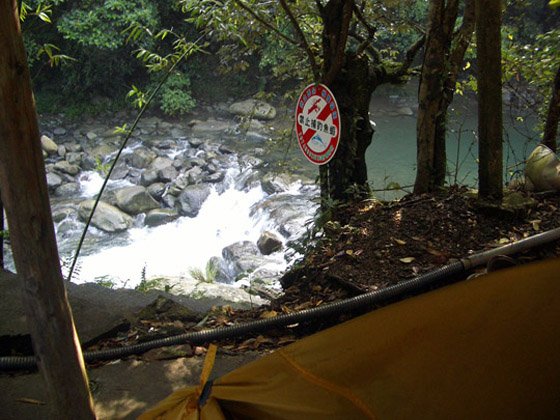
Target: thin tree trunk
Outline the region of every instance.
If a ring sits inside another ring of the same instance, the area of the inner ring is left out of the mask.
[[[431,0],[429,8],[429,26],[426,39],[424,56],[418,94],[419,104],[417,123],[417,171],[414,189],[414,193],[418,194],[432,191],[434,187],[435,171],[435,140],[438,123],[437,119],[443,94],[443,86],[446,44],[443,21],[445,6],[445,0]]]
[[[4,236],[3,236],[5,228],[4,219],[4,210],[2,201],[1,192],[0,193],[0,270],[4,270]]]
[[[80,347],[64,288],[49,202],[37,120],[34,106],[26,57],[19,21],[17,0],[0,0],[0,188],[10,228],[10,237],[16,269],[22,280],[24,306],[39,368],[44,378],[52,413],[55,419],[95,419]]]
[[[476,21],[478,76],[478,123],[479,145],[479,197],[483,199],[501,201],[503,194],[503,155],[502,132],[502,95],[501,72],[501,40],[500,35],[502,10],[500,0],[476,0]]]
[[[556,151],[557,147],[558,126],[560,121],[560,67],[559,67],[553,83],[551,100],[550,100],[543,136],[543,144],[549,147],[551,150]]]

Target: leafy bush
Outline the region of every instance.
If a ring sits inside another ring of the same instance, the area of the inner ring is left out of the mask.
[[[178,72],[171,75],[161,89],[158,96],[159,108],[166,114],[172,116],[184,114],[190,111],[195,107],[196,103],[195,99],[191,95],[190,88],[191,84],[189,76],[186,73]]]

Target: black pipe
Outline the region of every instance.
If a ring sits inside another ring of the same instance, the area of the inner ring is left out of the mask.
[[[242,324],[195,332],[186,333],[122,347],[96,351],[84,351],[84,360],[88,363],[96,361],[111,360],[135,354],[139,354],[155,348],[189,343],[193,345],[199,345],[218,340],[239,337],[249,333],[253,333],[275,327],[281,327],[332,315],[346,313],[380,304],[394,299],[420,291],[444,279],[460,273],[476,266],[485,264],[496,255],[505,255],[515,253],[556,240],[560,239],[560,227],[549,231],[545,232],[496,249],[475,254],[409,280],[388,287],[336,302],[290,314],[282,314],[276,317],[258,320]],[[27,356],[15,357],[0,357],[0,371],[13,370],[29,370],[36,369],[37,365],[34,356]]]

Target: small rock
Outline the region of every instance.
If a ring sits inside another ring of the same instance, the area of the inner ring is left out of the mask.
[[[174,209],[155,209],[148,212],[144,220],[145,225],[152,227],[159,226],[170,222],[177,219],[179,216],[178,212]]]
[[[87,132],[86,137],[89,141],[94,140],[98,137],[96,133],[92,131],[88,131],[90,132]]]
[[[58,127],[54,129],[53,134],[56,136],[62,136],[66,135],[67,131],[65,128],[61,127]]]
[[[279,239],[277,235],[269,231],[264,231],[259,238],[257,242],[257,246],[260,251],[263,255],[269,255],[281,249],[283,244],[281,239]]]
[[[58,146],[52,139],[45,135],[42,135],[40,141],[41,141],[41,145],[43,150],[50,155],[50,154],[54,154],[58,153]]]
[[[80,171],[80,167],[76,165],[74,165],[66,161],[58,161],[54,166],[55,170],[74,176],[78,174]]]

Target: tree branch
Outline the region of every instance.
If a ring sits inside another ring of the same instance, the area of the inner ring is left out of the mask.
[[[409,70],[415,57],[418,52],[424,45],[426,39],[425,35],[420,38],[407,50],[405,54],[405,58],[399,67],[394,71],[387,74],[387,80],[394,83],[399,81]]]
[[[320,77],[320,72],[314,55],[297,20],[292,11],[287,4],[285,0],[280,0],[281,5],[289,19],[300,41],[299,45],[304,49],[308,57],[309,62],[314,76],[315,81],[318,81]]]
[[[261,24],[272,31],[278,35],[287,42],[294,45],[298,45],[297,41],[289,37],[283,33],[277,28],[270,23],[265,19],[259,15],[243,2],[240,0],[234,0],[235,5],[236,4],[248,13],[253,17]]]
[[[450,92],[452,96],[454,90],[460,68],[464,60],[464,56],[471,41],[475,26],[475,0],[466,0],[465,7],[463,14],[463,21],[461,26],[454,37],[455,39],[454,45],[449,55],[449,61],[450,67],[449,74],[445,82],[444,94],[447,96]]]

